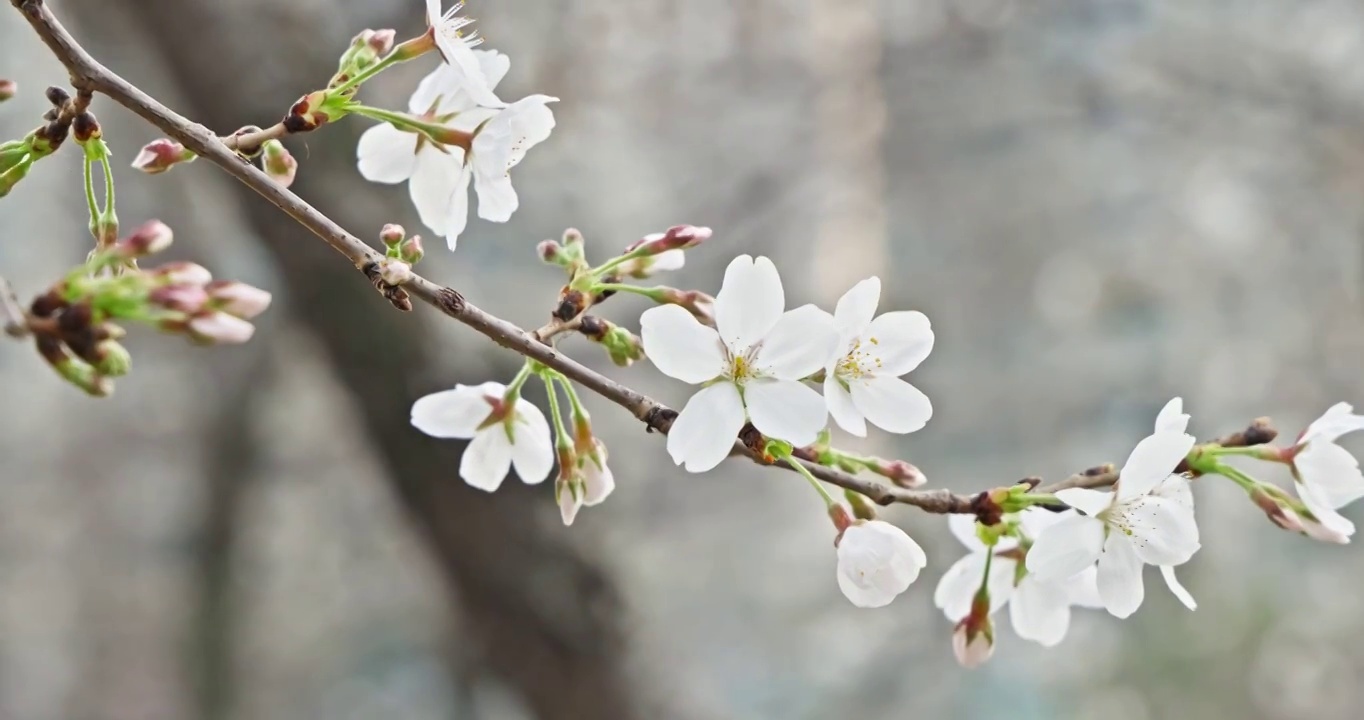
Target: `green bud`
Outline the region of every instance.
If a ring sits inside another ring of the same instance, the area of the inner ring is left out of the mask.
[[[100,374],[111,377],[118,377],[126,375],[131,369],[131,356],[127,349],[115,340],[106,340],[99,343],[95,350],[100,360],[94,369]]]

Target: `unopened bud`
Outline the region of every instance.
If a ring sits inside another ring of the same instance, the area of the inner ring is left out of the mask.
[[[38,159],[54,153],[63,143],[70,133],[70,125],[53,121],[33,131],[28,137],[33,158]]]
[[[380,30],[367,30],[368,35],[365,41],[367,46],[378,56],[383,56],[388,54],[392,49],[394,45],[396,37],[396,31],[393,29],[382,29]]]
[[[45,96],[50,103],[56,108],[60,108],[66,104],[70,99],[70,94],[63,88],[56,86],[49,86],[45,92]]]
[[[970,616],[957,623],[953,633],[952,642],[954,653],[959,664],[968,669],[977,668],[990,659],[994,650],[992,621],[987,615],[982,622],[974,622]]]
[[[927,482],[925,474],[916,466],[903,460],[881,461],[874,471],[890,480],[896,485],[903,488],[912,489],[923,485]]]
[[[271,303],[272,297],[271,293],[256,287],[237,281],[213,281],[206,286],[206,294],[214,307],[242,319],[251,319],[265,311]]]
[[[213,280],[211,273],[203,266],[190,262],[179,261],[167,263],[149,271],[149,275],[164,284],[183,285],[206,285]]]
[[[130,235],[115,243],[114,248],[118,255],[125,258],[134,258],[143,257],[161,252],[170,247],[173,242],[173,232],[166,224],[159,220],[151,220],[136,228]],[[107,234],[100,231],[100,235]]]
[[[699,321],[704,324],[714,327],[714,297],[700,291],[694,290],[685,291],[668,287],[655,288],[655,292],[652,296],[656,302],[677,305],[687,310]]]
[[[52,365],[64,379],[83,390],[90,395],[96,397],[107,397],[113,393],[113,382],[108,378],[98,373],[94,367],[78,359],[68,357]]]
[[[638,336],[623,328],[615,326],[608,331],[601,343],[607,350],[610,358],[615,365],[622,367],[627,367],[644,356],[642,341]]]
[[[27,174],[32,164],[31,156],[25,155],[22,159],[0,173],[0,198],[5,197]]]
[[[555,498],[560,511],[562,520],[565,526],[571,526],[583,504],[583,489],[581,483],[572,478],[565,478],[561,476],[555,482]]]
[[[17,94],[17,85],[14,81],[6,79],[0,79],[0,102],[2,102],[12,98]]]
[[[689,225],[678,225],[669,228],[664,233],[656,233],[648,235],[627,247],[625,251],[645,250],[648,255],[658,255],[671,250],[679,250],[694,247],[709,239],[713,233],[709,227],[701,227]]]
[[[242,138],[246,136],[261,132],[263,129],[255,125],[247,125],[238,129],[230,135],[236,141],[234,145],[235,150],[239,155],[251,159],[258,157],[261,154],[264,144],[254,139],[249,139],[243,143]]]
[[[179,143],[168,139],[162,138],[151,142],[142,148],[130,166],[147,174],[158,174],[164,172],[177,164],[193,161],[197,156]]]
[[[96,371],[102,375],[113,377],[125,376],[131,369],[131,356],[127,349],[115,340],[106,340],[101,342],[96,346],[95,353],[98,361],[95,365]]]
[[[421,261],[424,257],[424,250],[421,237],[415,235],[402,241],[398,247],[398,255],[399,259],[411,265],[415,265]]]
[[[203,285],[191,284],[174,284],[154,288],[149,294],[148,299],[151,304],[167,309],[188,314],[198,313],[209,301],[209,296]]]
[[[83,112],[75,117],[72,124],[72,133],[77,143],[83,145],[90,141],[102,138],[102,129],[94,114],[89,112]]]
[[[853,514],[857,519],[870,521],[877,519],[876,504],[869,499],[866,495],[849,490],[845,490],[845,497],[852,509]]]
[[[248,321],[225,312],[217,311],[208,311],[191,318],[186,328],[191,338],[196,342],[204,344],[239,344],[247,342],[254,333],[255,326]]]
[[[566,246],[583,245],[584,241],[584,236],[580,231],[574,228],[568,228],[563,233],[561,241],[562,245]]]
[[[380,232],[379,237],[385,246],[390,247],[394,247],[399,245],[404,240],[406,235],[405,230],[401,225],[390,223],[384,225]]]
[[[315,91],[300,98],[292,107],[282,122],[286,129],[291,133],[308,132],[328,122],[330,118],[322,108],[327,98],[327,91]]]
[[[565,256],[563,246],[557,241],[551,239],[547,239],[540,242],[536,247],[536,252],[541,261],[550,264],[554,264],[558,265],[562,264]]]
[[[404,284],[412,279],[413,273],[410,265],[403,261],[390,258],[386,258],[379,262],[378,272],[383,281],[389,285],[396,286]]]
[[[266,141],[263,145],[263,155],[262,168],[267,175],[282,187],[289,187],[295,179],[298,166],[297,161],[280,140],[272,139]]]
[[[841,539],[842,533],[854,524],[854,518],[849,512],[848,508],[840,504],[835,504],[829,507],[828,512],[830,518],[838,532],[834,542],[836,546]]]

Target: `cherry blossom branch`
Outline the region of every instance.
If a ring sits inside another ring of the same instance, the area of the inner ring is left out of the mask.
[[[284,123],[223,137],[173,111],[95,60],[66,30],[42,0],[10,0],[67,70],[78,97],[71,110],[83,112],[98,91],[146,120],[195,153],[218,166],[277,207],[348,259],[399,309],[410,310],[409,294],[428,304],[506,348],[550,368],[629,411],[651,431],[667,434],[678,412],[588,368],[559,352],[551,343],[556,337],[579,329],[583,316],[554,320],[532,333],[472,305],[458,292],[412,273],[397,287],[387,283],[380,270],[386,257],[242,158],[235,151],[289,134]],[[863,495],[880,505],[909,504],[931,513],[970,513],[986,518],[1000,510],[989,490],[967,496],[944,489],[920,490],[889,486],[878,481],[864,479],[818,463],[816,452],[807,448],[792,451],[798,465],[820,480]],[[1087,470],[1058,483],[1036,489],[1040,494],[1072,487],[1103,487],[1117,482],[1117,470],[1110,465]],[[750,426],[744,429],[732,452],[767,466],[777,460],[765,454],[763,438]],[[14,328],[26,329],[25,317],[5,282],[0,279],[0,309],[7,333],[16,334]],[[1275,434],[1265,421],[1258,421],[1247,430],[1217,441],[1226,447],[1272,441]],[[1036,487],[1041,481],[1030,477],[1018,483]]]

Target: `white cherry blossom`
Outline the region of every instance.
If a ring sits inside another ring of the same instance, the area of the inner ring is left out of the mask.
[[[1121,618],[1129,617],[1144,600],[1143,565],[1172,566],[1187,562],[1200,547],[1198,530],[1191,507],[1153,492],[1172,475],[1174,469],[1193,447],[1195,440],[1167,417],[1182,412],[1176,410],[1162,410],[1163,425],[1136,446],[1123,467],[1115,490],[1106,492],[1077,487],[1056,492],[1059,499],[1083,513],[1066,519],[1043,531],[1027,554],[1026,567],[1044,581],[1070,577],[1097,562],[1097,583],[1100,599],[1111,614]]]
[[[426,0],[426,19],[436,45],[447,67],[463,76],[470,95],[477,104],[489,107],[500,107],[505,106],[492,91],[498,81],[486,75],[486,67],[479,61],[473,48],[483,42],[475,33],[463,31],[474,19],[457,15],[465,3],[460,0],[442,13],[442,0]]]
[[[585,506],[595,506],[604,501],[615,490],[615,483],[613,474],[607,464],[607,456],[604,444],[597,440],[594,444],[594,450],[586,454],[581,463],[581,470],[584,490],[582,501]]]
[[[1351,405],[1342,402],[1332,406],[1305,430],[1292,449],[1292,468],[1298,493],[1304,505],[1315,517],[1324,537],[1337,538],[1342,535],[1348,540],[1355,528],[1353,523],[1336,511],[1364,496],[1364,476],[1355,457],[1335,442],[1342,436],[1364,428],[1364,416],[1355,414]]]
[[[837,579],[841,591],[856,607],[875,608],[887,605],[912,584],[927,563],[926,555],[920,546],[901,529],[887,522],[858,520],[846,528],[837,540]]]
[[[547,105],[559,99],[545,95],[532,95],[515,102],[493,115],[475,132],[465,167],[465,175],[471,174],[478,199],[478,216],[493,222],[506,222],[519,206],[519,200],[510,180],[510,171],[523,160],[528,150],[548,138],[555,125],[554,117]],[[447,238],[453,247],[458,232],[446,232]],[[467,188],[468,179],[461,179],[462,187]]]
[[[929,320],[921,312],[897,311],[873,317],[879,303],[881,284],[878,277],[870,277],[858,283],[839,299],[834,315],[839,334],[839,352],[826,368],[824,394],[831,415],[840,427],[856,436],[866,436],[866,421],[892,433],[908,433],[922,428],[932,416],[932,405],[928,397],[900,377],[916,368],[931,352],[935,338]]]
[[[409,182],[409,191],[422,223],[439,235],[456,237],[464,229],[468,211],[467,196],[470,175],[465,171],[465,149],[456,144],[440,145],[414,132],[404,131],[386,122],[368,129],[361,137],[357,149],[359,172],[369,181],[388,184]],[[422,79],[409,101],[409,112],[421,121],[450,128],[463,133],[472,133],[494,111],[479,107],[469,75],[454,66],[442,65]],[[489,87],[495,87],[509,70],[510,62],[506,55],[493,51],[470,51],[482,70],[480,75]]]
[[[548,422],[539,408],[523,398],[516,399],[509,407],[504,399],[507,388],[500,383],[487,382],[477,386],[457,385],[454,389],[430,394],[417,400],[411,408],[411,424],[431,437],[471,439],[463,454],[459,470],[460,477],[473,487],[491,492],[498,488],[512,467],[526,484],[536,484],[545,481],[554,463],[554,454]]]
[[[1011,623],[1019,636],[1049,647],[1058,644],[1068,631],[1072,606],[1102,607],[1097,598],[1096,573],[1093,565],[1070,577],[1057,580],[1042,580],[1032,573],[1020,573],[1019,558],[1022,553],[1015,537],[1002,537],[992,550],[976,536],[974,516],[954,515],[949,517],[949,529],[972,552],[956,563],[943,575],[935,592],[934,601],[950,621],[960,621],[969,614],[974,597],[981,584],[987,556],[993,551],[988,586],[992,613],[1008,603]],[[1044,529],[1075,514],[1071,511],[1056,513],[1032,507],[1018,516],[1024,533],[1029,538],[1037,538]]]
[[[785,312],[785,294],[778,271],[768,258],[743,255],[730,262],[714,306],[715,328],[702,325],[690,312],[674,304],[651,308],[641,315],[641,335],[645,353],[661,372],[686,383],[706,385],[688,401],[668,432],[667,449],[674,462],[693,472],[704,472],[717,466],[729,453],[739,431],[748,420],[764,435],[800,446],[812,444],[827,422],[827,411],[820,395],[800,381],[824,367],[835,350],[837,336],[831,316],[810,304]]]

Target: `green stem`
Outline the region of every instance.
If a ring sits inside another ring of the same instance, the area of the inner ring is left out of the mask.
[[[572,412],[575,419],[584,418],[588,417],[588,413],[582,405],[580,398],[569,379],[556,371],[551,371],[554,375],[554,379],[558,381],[562,386],[569,400]]]
[[[504,401],[510,402],[518,398],[522,387],[532,373],[532,368],[531,361],[527,360],[518,373],[508,385],[503,397]]]
[[[1217,462],[1212,462],[1207,473],[1223,475],[1237,484],[1243,489],[1249,492],[1261,486],[1261,484],[1244,472],[1232,466]]]
[[[553,420],[556,437],[556,448],[562,451],[572,446],[569,433],[564,423],[560,410],[554,378],[547,373],[542,373],[540,376],[545,385],[549,401],[550,410]]]
[[[386,56],[348,80],[330,91],[340,94],[357,87],[390,67],[413,58],[401,55],[396,48]]]
[[[985,593],[988,598],[988,588],[994,552],[986,552],[987,558],[982,579],[981,584],[977,592],[978,596]]]
[[[1027,493],[1018,498],[1024,500],[1030,505],[1048,505],[1065,504],[1055,494],[1045,493]]]
[[[656,297],[658,290],[657,288],[646,288],[634,285],[617,283],[593,283],[591,287],[594,294],[610,291],[630,293],[648,297],[657,301]]]
[[[794,469],[802,475],[821,496],[825,502],[827,507],[831,508],[835,506],[837,502],[820,481],[813,476],[808,469],[795,458],[788,454],[782,458]]]
[[[614,269],[632,260],[651,254],[646,246],[642,246],[633,251],[611,259],[599,266],[588,271],[588,275],[594,277],[600,277]]]
[[[355,103],[350,103],[345,106],[346,110],[369,118],[386,122],[402,130],[407,130],[423,135],[433,142],[441,143],[441,137],[448,137],[453,132],[451,128],[438,124],[425,122],[410,115]]]
[[[112,216],[114,212],[115,202],[115,188],[113,175],[107,151],[101,159],[104,172],[106,195],[106,206],[102,217]]]
[[[95,225],[100,216],[98,205],[95,195],[93,183],[92,162],[87,159],[83,162],[84,170],[84,183],[86,198],[92,226],[92,234],[96,233]]]

